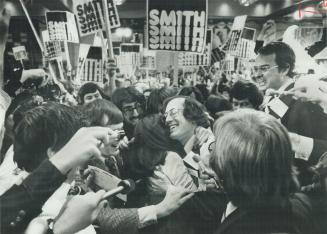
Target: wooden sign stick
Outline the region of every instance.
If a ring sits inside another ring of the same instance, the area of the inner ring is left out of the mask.
[[[42,54],[44,53],[44,48],[39,36],[38,35],[34,26],[28,12],[24,3],[23,0],[20,0],[21,5],[25,14],[32,29],[34,35],[41,50]]]
[[[111,38],[111,28],[109,18],[108,4],[107,0],[102,0],[103,5],[104,9],[105,27],[106,32],[107,36],[107,43],[108,47],[106,47],[107,49],[108,57],[109,59],[113,59],[114,57],[113,48]]]

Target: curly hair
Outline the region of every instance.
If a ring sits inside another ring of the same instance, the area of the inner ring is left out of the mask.
[[[263,100],[263,95],[259,90],[255,84],[248,82],[238,81],[232,86],[231,91],[231,99],[236,98],[237,100],[241,100],[248,99],[249,101],[255,109],[259,109],[259,106],[262,104]]]
[[[79,104],[83,105],[84,103],[84,96],[87,94],[91,93],[95,93],[97,90],[101,94],[102,98],[108,99],[108,97],[106,97],[102,90],[97,84],[91,82],[87,82],[89,83],[86,83],[82,86],[81,87],[78,92],[78,100]]]
[[[163,87],[164,88],[158,89],[156,89],[152,90],[148,98],[147,103],[147,114],[157,114],[161,112],[161,110],[164,100],[177,94],[177,91],[175,90],[176,89]]]
[[[188,86],[184,87],[180,90],[179,95],[184,96],[191,96],[193,94],[195,99],[199,102],[203,104],[204,102],[204,98],[200,90],[199,89],[199,88],[192,86]]]
[[[126,103],[138,102],[139,103],[142,105],[143,110],[145,110],[145,107],[146,103],[144,95],[138,91],[135,87],[131,86],[124,88],[120,88],[116,89],[112,95],[112,102],[122,111],[123,104]]]

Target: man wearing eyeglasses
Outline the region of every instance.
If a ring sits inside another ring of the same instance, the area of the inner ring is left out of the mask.
[[[295,63],[295,55],[293,50],[286,44],[282,42],[273,42],[260,49],[254,68],[256,72],[255,78],[264,84],[266,90],[265,107],[265,112],[279,119],[283,125],[287,128],[290,133],[293,149],[301,148],[301,150],[296,150],[296,158],[303,160],[308,161],[310,165],[316,164],[321,155],[321,140],[327,140],[327,117],[318,105],[296,99],[292,95],[286,92],[294,88],[293,75],[293,71]],[[306,183],[308,178],[302,178],[302,182]],[[272,93],[274,95],[269,97]]]
[[[282,42],[273,42],[264,47],[259,50],[259,54],[256,59],[255,64],[253,68],[254,76],[254,80],[259,84],[262,89],[271,89],[278,90],[285,87],[292,83],[293,71],[295,64],[295,55],[292,49],[286,44]]]
[[[163,110],[164,110],[165,123],[169,129],[170,134],[170,138],[178,141],[184,146],[186,145],[196,132],[198,127],[209,128],[210,124],[204,108],[201,104],[194,99],[190,97],[178,96],[170,98],[165,101]]]
[[[145,105],[145,96],[138,91],[133,87],[131,86],[126,88],[120,88],[114,91],[112,98],[113,103],[122,111],[124,119],[124,130],[127,138],[130,140],[134,137],[134,129],[140,118],[144,115]],[[127,143],[126,138],[124,143]],[[124,145],[127,147],[127,144]]]

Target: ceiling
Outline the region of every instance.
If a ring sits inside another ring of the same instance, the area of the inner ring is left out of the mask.
[[[260,17],[264,17],[282,9],[291,6],[296,0],[261,0],[247,7],[243,6],[236,0],[208,0],[208,4],[209,18],[224,17],[233,17],[237,15],[243,15],[245,14],[249,16]],[[55,10],[67,10],[72,4],[72,0],[24,0],[29,2],[27,5],[31,15],[43,15],[46,9]],[[146,0],[127,0],[124,4],[118,7],[119,13],[121,18],[144,18],[146,10]],[[18,1],[11,0],[17,4]],[[173,0],[165,0],[168,1],[175,1]],[[18,4],[19,10],[21,8]],[[21,11],[18,15],[23,13]]]

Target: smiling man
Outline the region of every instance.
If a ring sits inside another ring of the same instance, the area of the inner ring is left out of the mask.
[[[256,59],[255,64],[253,68],[255,75],[254,79],[262,86],[266,89],[273,89],[277,90],[284,86],[288,87],[286,86],[292,83],[293,72],[295,64],[295,55],[293,50],[286,44],[282,42],[273,42],[264,47],[259,50],[259,54]]]
[[[273,97],[266,95],[271,92],[266,92],[265,102],[266,106],[264,111],[280,120],[282,124],[286,127],[288,131],[305,137],[299,144],[294,141],[295,137],[291,138],[293,146],[296,145],[301,145],[303,153],[302,155],[297,154],[296,157],[301,159],[308,160],[310,164],[315,164],[321,155],[321,145],[319,142],[327,139],[327,117],[319,106],[315,104],[299,100],[288,94],[274,95]],[[290,90],[295,86],[292,78],[294,74],[293,71],[296,57],[293,50],[286,44],[282,42],[273,42],[263,47],[259,50],[259,54],[256,60],[256,66],[254,67],[257,72],[257,76],[264,82],[266,89],[272,89],[282,93]],[[301,178],[306,180],[309,178]],[[300,171],[300,178],[301,176],[301,169]]]
[[[80,89],[78,93],[78,100],[81,105],[84,105],[92,102],[98,99],[100,99],[104,98],[104,96],[103,92],[100,87],[96,84],[91,82],[87,83],[85,83]]]
[[[209,128],[210,124],[204,108],[201,104],[191,97],[179,96],[174,97],[170,98],[165,101],[163,110],[164,110],[165,123],[169,129],[170,135],[171,138],[178,141],[184,146],[188,143],[195,133],[197,128],[198,127]]]

